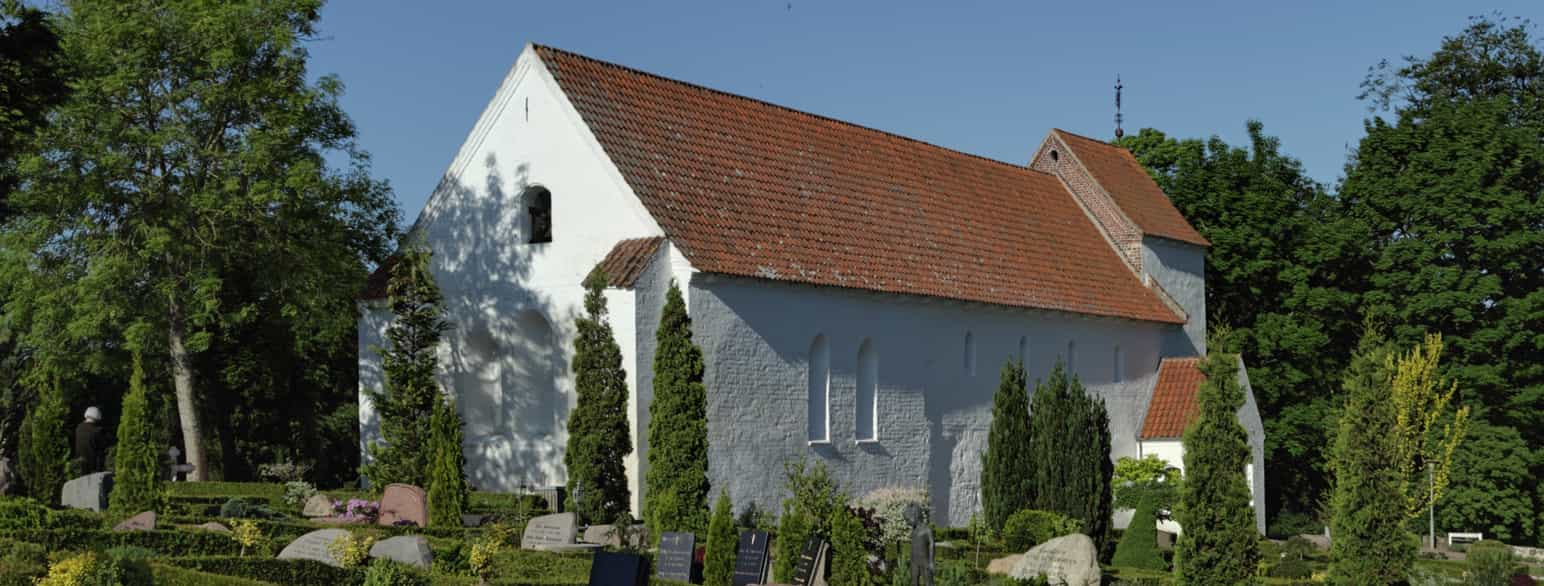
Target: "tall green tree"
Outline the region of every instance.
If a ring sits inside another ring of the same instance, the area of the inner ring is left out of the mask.
[[[114,454],[114,472],[109,504],[110,510],[125,515],[158,508],[161,495],[161,469],[160,444],[157,440],[158,428],[144,376],[140,355],[136,352],[134,356],[128,394],[124,397],[121,417],[117,427],[117,443]]]
[[[1246,433],[1237,420],[1237,412],[1244,404],[1244,395],[1238,379],[1238,359],[1236,355],[1213,351],[1200,365],[1206,378],[1198,391],[1198,415],[1186,429],[1183,438],[1185,479],[1181,487],[1177,517],[1184,530],[1175,547],[1176,568],[1181,584],[1204,585],[1249,583],[1260,559],[1254,511],[1250,503],[1251,496],[1244,473],[1251,456]]]
[[[626,411],[627,396],[626,377],[620,350],[609,321],[606,301],[603,292],[609,277],[597,266],[584,281],[586,292],[584,303],[586,314],[576,320],[577,333],[571,368],[574,375],[577,401],[568,421],[568,441],[564,459],[568,474],[567,491],[570,508],[591,523],[609,523],[629,510],[630,495],[623,460],[632,450]]]
[[[981,485],[981,499],[983,512],[987,525],[997,531],[1002,529],[1009,516],[1018,511],[1032,508],[1036,502],[1034,488],[1035,479],[1026,375],[1021,362],[1009,359],[1001,370],[999,387],[994,395],[992,418],[986,451],[982,454]]]
[[[1080,521],[1085,534],[1091,537],[1106,561],[1113,554],[1112,519],[1113,510],[1111,481],[1113,473],[1110,451],[1109,419],[1103,401],[1088,395],[1080,381],[1074,376],[1069,378],[1059,359],[1047,380],[1042,383],[1038,381],[1031,402],[1031,416],[1029,428],[1029,460],[1033,475],[1032,489],[1034,509],[1057,512]]]
[[[442,333],[449,327],[443,316],[442,296],[431,272],[429,251],[414,246],[401,251],[392,267],[387,292],[394,319],[386,331],[388,346],[377,351],[381,354],[385,388],[367,389],[366,393],[379,419],[382,441],[370,445],[371,462],[365,465],[363,472],[377,490],[392,482],[425,486],[432,461],[432,414],[443,396],[435,376],[438,366],[437,350]]]
[[[721,490],[714,508],[708,531],[703,574],[705,586],[730,586],[732,582],[734,564],[738,542],[733,517],[733,507],[727,492]]]
[[[1407,531],[1406,502],[1407,481],[1397,465],[1399,447],[1392,431],[1397,421],[1390,395],[1393,377],[1392,351],[1385,340],[1375,331],[1366,335],[1347,372],[1344,381],[1346,399],[1333,449],[1334,490],[1331,499],[1331,564],[1328,578],[1331,583],[1362,585],[1403,583],[1415,558],[1417,539]]]
[[[690,531],[699,533],[706,529],[709,491],[706,415],[706,392],[703,383],[704,365],[702,352],[692,341],[691,322],[679,287],[673,281],[667,293],[656,338],[657,342],[653,364],[653,397],[650,406],[648,465],[644,498],[644,516],[648,524],[657,531]]]
[[[465,475],[465,460],[463,450],[463,421],[456,409],[455,402],[447,398],[436,401],[431,421],[431,468],[427,491],[431,526],[458,528],[464,526],[461,515],[467,511],[469,491]]]
[[[21,184],[11,199],[12,217],[1,243],[10,252],[3,267],[8,318],[19,326],[18,343],[33,350],[38,372],[103,368],[120,348],[100,341],[120,339],[125,329],[139,346],[168,356],[182,439],[196,481],[208,473],[195,362],[221,326],[253,318],[258,300],[270,300],[307,331],[350,329],[367,262],[383,259],[397,215],[386,186],[368,177],[365,155],[354,148],[355,128],[336,103],[342,85],[333,77],[311,78],[304,42],[314,36],[321,0],[203,2],[66,0],[58,23],[73,90],[37,134],[42,151],[25,155],[17,166]],[[260,276],[257,295],[231,303],[221,295],[228,280],[239,274]],[[349,162],[343,171],[328,168],[329,154]]]
[[[41,502],[59,504],[62,486],[68,480],[72,470],[70,435],[68,425],[68,407],[60,387],[56,382],[40,394],[39,403],[27,414],[21,430],[25,436],[20,455],[19,470],[30,495]]]

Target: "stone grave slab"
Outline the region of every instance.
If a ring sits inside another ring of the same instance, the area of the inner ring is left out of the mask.
[[[426,527],[428,523],[427,496],[425,490],[419,487],[405,484],[389,484],[384,488],[380,502],[378,525],[392,526],[404,521],[410,522],[419,527]]]
[[[112,530],[116,532],[143,531],[151,531],[156,529],[157,519],[156,513],[152,511],[145,511],[119,523]]]
[[[278,555],[278,559],[307,559],[321,562],[336,567],[341,567],[341,563],[328,552],[328,545],[340,537],[348,535],[348,531],[340,529],[320,529],[303,535],[285,547]]]
[[[647,586],[648,582],[645,563],[642,556],[635,554],[598,551],[593,555],[588,584],[592,586]]]
[[[333,500],[325,494],[318,493],[310,497],[305,503],[302,512],[303,517],[312,518],[327,517],[335,514],[335,508]]]
[[[795,564],[793,582],[797,586],[813,586],[820,582],[825,568],[825,560],[828,554],[829,545],[824,539],[818,536],[812,536],[807,539]]]
[[[656,556],[656,577],[683,582],[691,582],[695,547],[695,537],[692,533],[680,532],[663,532],[661,536],[658,552]]]
[[[225,533],[231,533],[231,529],[221,523],[215,522],[208,522],[195,526],[196,529]]]
[[[1004,557],[992,559],[988,564],[986,571],[990,574],[1009,575],[1025,554],[1013,554]]]
[[[61,490],[61,502],[64,507],[90,510],[100,512],[106,510],[108,503],[108,498],[112,485],[112,472],[99,472],[75,478],[65,483]]]
[[[1029,550],[1012,569],[1009,576],[1016,579],[1033,579],[1040,575],[1046,576],[1052,584],[1061,583],[1070,586],[1098,586],[1101,582],[1101,572],[1097,560],[1098,552],[1091,538],[1082,534],[1071,534],[1052,539]]]
[[[768,543],[770,539],[769,534],[764,531],[748,531],[740,533],[732,580],[732,586],[748,586],[766,583],[768,563]]]
[[[579,541],[583,543],[605,545],[612,545],[612,542],[620,543],[620,539],[616,539],[616,526],[607,524],[599,524],[586,527],[579,538]]]
[[[569,512],[545,515],[532,518],[528,523],[522,535],[521,544],[521,549],[539,549],[557,547],[570,546],[574,544],[577,531],[577,514]]]
[[[480,527],[485,524],[490,515],[484,514],[462,514],[461,517],[463,527],[473,528]]]
[[[371,547],[369,555],[373,558],[383,558],[426,569],[431,567],[433,555],[426,537],[405,535],[388,538],[377,542]]]

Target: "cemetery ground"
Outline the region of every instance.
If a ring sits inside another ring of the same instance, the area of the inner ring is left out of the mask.
[[[650,584],[683,584],[654,575],[675,563],[649,548],[640,551],[576,525],[533,536],[525,527],[532,518],[553,519],[549,505],[541,495],[471,493],[467,523],[481,526],[456,528],[418,527],[405,520],[392,525],[379,524],[381,496],[358,491],[330,490],[307,496],[301,487],[276,483],[179,482],[164,484],[164,496],[155,515],[124,515],[73,508],[51,508],[25,498],[0,497],[0,585],[35,583],[62,562],[88,554],[119,564],[125,583],[232,585],[479,584],[575,585],[612,582],[591,582],[595,556],[618,551],[642,557]],[[935,584],[1029,584],[986,572],[992,561],[1015,553],[992,538],[974,539],[966,529],[936,528]],[[1264,540],[1261,584],[1309,584],[1322,582],[1328,554],[1305,543]],[[1170,572],[1104,566],[1103,584],[1172,584]],[[1416,570],[1443,583],[1464,583],[1465,561],[1420,560]],[[554,551],[529,550],[532,539],[560,542],[611,541],[611,546],[577,544]],[[693,577],[701,583],[701,559],[705,536],[695,538]],[[874,584],[904,584],[905,572],[872,575]],[[888,547],[879,557],[894,558],[900,548]],[[1544,574],[1544,567],[1536,563],[1528,569],[1535,575]],[[382,544],[409,544],[387,553]],[[128,580],[136,571],[149,574],[137,582]],[[775,527],[737,527],[742,532]],[[371,560],[371,555],[399,561]],[[332,558],[330,563],[305,558]]]

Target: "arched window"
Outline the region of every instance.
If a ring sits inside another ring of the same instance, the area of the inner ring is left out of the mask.
[[[856,401],[856,439],[860,441],[878,441],[878,391],[877,386],[878,376],[878,354],[871,340],[865,339],[860,346],[858,354]]]
[[[1124,355],[1121,347],[1117,345],[1114,350],[1113,362],[1113,382],[1123,382],[1124,378]]]
[[[527,197],[530,229],[528,243],[548,243],[552,241],[552,211],[551,194],[546,188],[538,187],[528,192]]]
[[[975,376],[976,372],[976,348],[973,333],[968,331],[965,336],[964,347],[963,368],[967,376]]]
[[[829,377],[830,367],[829,346],[824,335],[817,335],[810,348],[808,363],[808,438],[810,442],[829,442]]]
[[[1076,375],[1076,346],[1074,340],[1069,340],[1067,344],[1066,357],[1066,369],[1069,377]]]
[[[1021,337],[1018,343],[1018,358],[1021,365],[1028,371],[1028,363],[1029,341],[1026,335]]]

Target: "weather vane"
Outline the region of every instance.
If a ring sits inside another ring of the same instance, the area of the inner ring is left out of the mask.
[[[1115,91],[1115,103],[1116,107],[1115,120],[1116,129],[1115,130],[1115,137],[1118,139],[1124,136],[1122,126],[1123,118],[1121,112],[1121,92],[1123,88],[1119,75],[1117,75],[1117,81],[1114,87]]]

